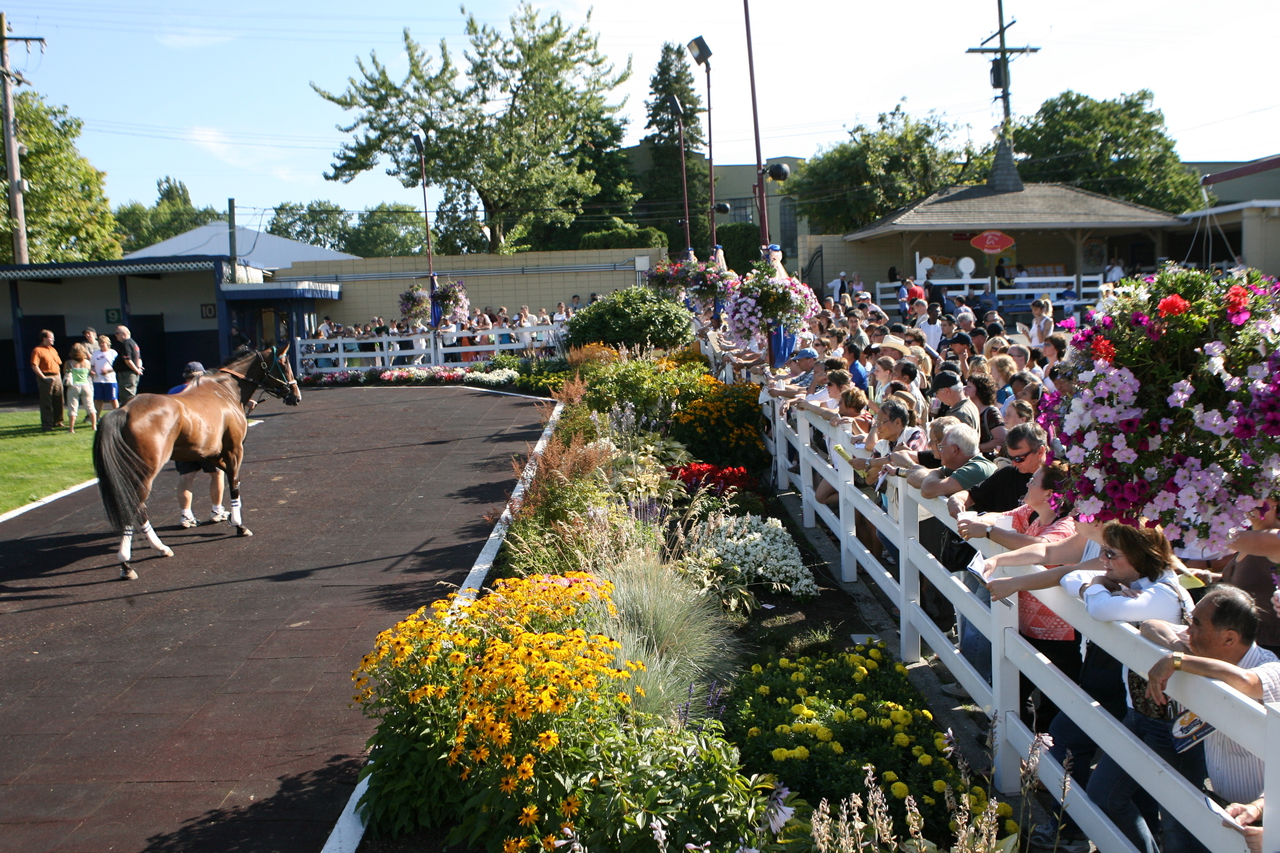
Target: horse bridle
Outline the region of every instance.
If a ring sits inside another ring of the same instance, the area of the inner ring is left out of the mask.
[[[285,373],[284,362],[280,359],[277,347],[273,346],[271,350],[271,359],[269,364],[260,351],[254,353],[263,372],[263,379],[259,381],[225,367],[219,368],[219,371],[231,375],[241,381],[252,385],[256,389],[260,389],[263,395],[270,395],[287,403],[296,402],[300,397],[297,391],[298,385],[295,379],[288,378]],[[268,385],[267,380],[273,381],[275,385]]]

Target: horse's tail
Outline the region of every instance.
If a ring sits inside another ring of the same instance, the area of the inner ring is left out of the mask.
[[[117,532],[127,527],[140,527],[145,520],[139,496],[150,470],[141,457],[125,440],[124,431],[129,416],[121,411],[111,411],[100,419],[93,446],[93,460],[100,493],[108,521]]]

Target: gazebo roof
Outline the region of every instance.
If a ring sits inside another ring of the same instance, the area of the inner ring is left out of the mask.
[[[1160,227],[1181,224],[1181,218],[1155,209],[1065,185],[1053,183],[1023,183],[1017,173],[1011,149],[1001,140],[988,182],[984,185],[954,186],[893,212],[865,227],[844,236],[845,241],[863,241],[905,232],[1009,230],[1128,229]]]

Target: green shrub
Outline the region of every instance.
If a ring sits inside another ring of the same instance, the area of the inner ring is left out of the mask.
[[[687,309],[672,301],[662,298],[646,287],[631,287],[608,295],[578,312],[567,323],[567,344],[573,347],[597,342],[615,346],[675,348],[692,340],[691,315]]]
[[[647,359],[629,359],[611,364],[598,365],[590,379],[584,402],[593,410],[603,413],[608,412],[616,406],[631,406],[631,419],[648,418],[666,422],[674,405],[684,406],[706,396],[715,382],[702,365],[692,364],[677,367]]]
[[[651,227],[642,228],[630,223],[625,223],[615,218],[613,225],[610,229],[582,234],[579,243],[579,250],[625,249],[632,248],[666,248],[668,244],[667,235],[659,229]]]
[[[754,264],[760,260],[760,226],[750,222],[739,222],[717,226],[716,234],[718,242],[723,246],[727,267],[745,276]]]

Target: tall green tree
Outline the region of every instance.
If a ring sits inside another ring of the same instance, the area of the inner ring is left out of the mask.
[[[709,173],[707,161],[698,154],[705,142],[702,132],[700,114],[703,102],[696,92],[692,71],[684,47],[666,42],[650,82],[650,97],[646,100],[647,120],[646,129],[652,131],[642,141],[651,147],[652,167],[639,178],[643,195],[636,212],[641,224],[658,228],[668,235],[668,244],[677,255],[684,249],[684,190],[678,116],[670,100],[673,95],[682,107],[690,221],[690,241],[704,259],[708,252],[709,230]]]
[[[992,150],[979,151],[970,143],[957,142],[957,127],[932,114],[920,119],[907,114],[899,103],[892,112],[879,114],[875,128],[859,125],[848,132],[851,139],[819,153],[805,163],[785,186],[787,193],[796,199],[798,213],[807,218],[816,233],[846,233],[868,224],[897,209],[952,185],[985,181],[990,166]]]
[[[1175,142],[1168,134],[1162,112],[1152,108],[1153,92],[1143,90],[1111,100],[1097,100],[1070,90],[1044,102],[1035,115],[1016,123],[1012,132],[1015,152],[1026,157],[1019,164],[1019,173],[1025,181],[1057,182],[1174,213],[1200,208],[1203,203],[1196,174],[1181,163],[1175,151]]]
[[[557,13],[545,19],[526,1],[510,18],[510,33],[500,32],[468,15],[466,29],[470,44],[464,69],[457,68],[443,40],[438,63],[404,30],[409,69],[404,79],[396,82],[374,52],[367,63],[357,60],[359,75],[349,78],[347,91],[334,94],[312,84],[318,95],[357,115],[342,130],[353,135],[337,153],[328,179],[347,182],[375,166],[384,155],[391,160],[386,172],[412,187],[424,179],[444,188],[446,210],[469,210],[473,198],[483,211],[490,251],[511,251],[534,226],[550,222],[569,223],[581,211],[584,200],[600,192],[591,169],[580,169],[582,141],[593,122],[615,122],[619,106],[607,103],[608,94],[630,74],[630,66],[618,73],[598,49],[598,38],[584,25],[570,28]],[[415,125],[427,131],[425,176],[410,137]]]
[[[360,213],[354,226],[350,231],[342,251],[362,257],[395,257],[426,254],[426,230],[423,214],[409,204],[384,202]]]
[[[29,259],[31,263],[68,262],[113,259],[121,257],[121,245],[115,233],[115,221],[104,191],[104,173],[96,169],[77,151],[76,142],[82,130],[82,121],[69,115],[67,108],[50,106],[37,92],[23,91],[15,98],[16,138],[27,149],[20,162],[23,176],[30,186],[23,196]],[[4,203],[0,220],[4,233],[0,238],[0,263],[11,265],[14,261],[11,234],[15,225]],[[0,195],[7,200],[9,187],[4,152],[0,149]]]
[[[330,201],[316,200],[303,205],[298,203],[287,202],[276,207],[266,229],[267,233],[335,251],[344,251],[351,224],[350,214],[339,205]]]
[[[115,211],[116,229],[125,253],[138,250],[186,232],[192,229],[224,218],[223,214],[212,207],[195,208],[188,189],[182,181],[167,176],[157,181],[157,202],[150,208],[134,200],[121,206]]]

